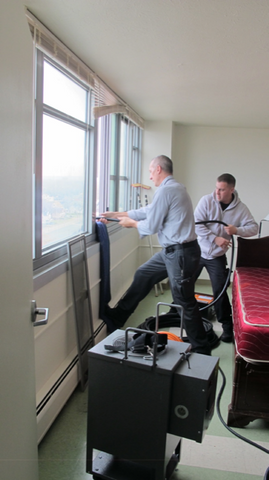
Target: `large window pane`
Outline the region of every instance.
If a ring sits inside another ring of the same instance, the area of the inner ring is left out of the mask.
[[[43,149],[42,182],[42,249],[77,235],[85,231],[84,199],[85,197],[84,185],[85,169],[85,132],[74,126],[70,125],[46,115],[43,116]]]
[[[43,100],[45,104],[54,108],[82,121],[86,121],[86,105],[87,91],[49,63],[44,60],[44,95]]]

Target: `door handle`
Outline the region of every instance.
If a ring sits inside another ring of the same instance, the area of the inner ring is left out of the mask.
[[[36,301],[32,299],[31,317],[33,325],[34,326],[40,326],[48,324],[49,308],[37,308],[36,305]],[[40,319],[41,320],[36,320],[36,316],[39,315],[44,315],[44,318]]]

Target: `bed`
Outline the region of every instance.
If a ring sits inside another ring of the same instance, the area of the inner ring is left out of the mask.
[[[233,278],[232,299],[235,347],[234,370],[233,378],[232,399],[228,409],[228,425],[241,427],[258,418],[269,420],[269,237],[253,239],[244,239],[239,236],[236,267]]]

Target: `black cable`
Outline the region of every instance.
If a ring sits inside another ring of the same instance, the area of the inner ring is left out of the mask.
[[[241,435],[228,426],[224,420],[221,414],[220,409],[220,402],[224,389],[226,385],[226,378],[221,368],[219,366],[219,370],[222,376],[222,385],[218,394],[216,402],[216,408],[218,416],[221,422],[228,431],[240,439],[259,449],[268,454],[269,454],[269,450],[262,446]]]

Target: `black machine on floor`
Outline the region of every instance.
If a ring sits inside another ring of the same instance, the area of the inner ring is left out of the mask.
[[[168,340],[165,349],[158,347],[158,324],[155,331],[151,332],[128,327],[125,332],[117,330],[97,345],[88,351],[89,382],[87,438],[87,472],[92,474],[94,479],[117,480],[162,480],[170,478],[179,461],[180,455],[181,436],[201,443],[205,432],[213,417],[219,358],[190,352],[190,344]],[[129,347],[134,336],[146,333],[153,336],[152,348],[148,346],[145,353],[136,354],[134,349]],[[124,347],[114,348],[115,345],[120,345],[122,338]],[[93,459],[95,450],[99,452]]]

